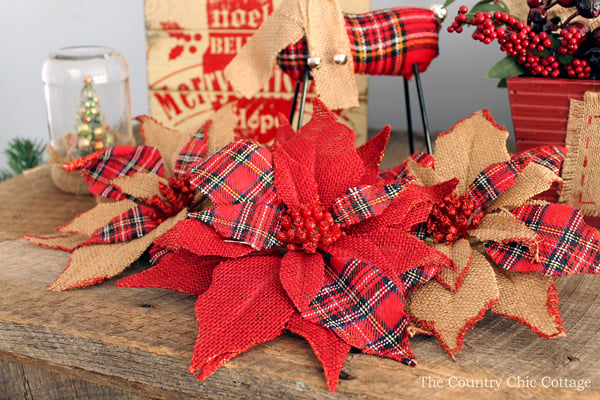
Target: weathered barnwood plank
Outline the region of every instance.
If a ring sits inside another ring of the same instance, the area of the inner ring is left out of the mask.
[[[414,397],[447,398],[495,397],[503,399],[522,398],[598,398],[600,394],[600,365],[598,333],[600,322],[600,277],[586,276],[559,279],[561,309],[569,337],[546,341],[517,323],[489,315],[467,334],[463,351],[454,363],[442,350],[433,338],[416,338],[412,343],[421,365],[412,369],[393,361],[360,354],[350,354],[345,363],[341,381],[335,395],[327,391],[320,366],[307,343],[300,338],[289,335],[257,347],[231,361],[204,382],[198,382],[187,370],[197,332],[193,297],[158,289],[125,289],[114,287],[114,279],[93,288],[57,293],[47,291],[47,287],[64,268],[69,254],[48,249],[38,248],[18,238],[23,232],[66,223],[72,216],[90,206],[89,199],[74,201],[70,207],[60,207],[68,199],[52,194],[51,184],[45,185],[48,171],[42,168],[31,173],[0,184],[0,199],[11,202],[21,202],[39,210],[38,226],[27,217],[0,221],[0,231],[5,232],[0,248],[0,360],[9,361],[14,372],[14,363],[23,364],[122,390],[133,394],[156,398],[254,398],[269,399],[292,398],[363,398],[374,399]],[[584,389],[550,387],[572,382],[581,384]],[[486,383],[489,387],[452,387]],[[145,265],[136,265],[129,273],[140,270]],[[27,211],[14,208],[18,213],[25,215]],[[500,391],[494,391],[498,379]]]

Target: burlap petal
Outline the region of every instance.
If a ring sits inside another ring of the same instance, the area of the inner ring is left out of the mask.
[[[561,181],[552,170],[538,164],[530,163],[517,178],[513,186],[501,194],[497,199],[487,206],[488,211],[500,208],[515,208],[529,202],[531,198],[549,189],[554,182]]]
[[[100,203],[90,210],[80,214],[69,223],[56,229],[60,232],[67,233],[78,233],[87,235],[91,235],[95,232],[109,223],[113,218],[126,212],[137,205],[132,200],[124,200],[122,201]]]
[[[124,194],[127,194],[139,199],[151,199],[155,194],[159,194],[159,184],[162,183],[168,186],[168,180],[152,173],[137,173],[132,175],[116,178],[111,181],[112,185],[119,188]]]
[[[174,173],[175,164],[178,156],[186,144],[191,138],[190,133],[183,133],[165,126],[152,117],[144,116],[137,118],[142,124],[141,128],[144,139],[145,145],[158,148],[164,161],[165,178],[173,177]]]
[[[304,319],[298,314],[294,313],[290,319],[287,327],[291,332],[299,335],[305,338],[309,343],[318,360],[321,362],[328,387],[330,391],[334,392],[337,386],[342,367],[346,357],[352,347],[347,344],[330,330],[308,321]]]
[[[158,227],[143,237],[122,243],[93,245],[81,247],[74,251],[67,267],[54,283],[50,285],[49,290],[58,291],[89,286],[115,276],[122,272],[142,255],[156,237],[174,226],[176,222],[185,218],[188,211],[184,209],[177,215],[165,221]]]
[[[495,122],[487,109],[473,113],[470,117],[458,122],[447,132],[440,134],[437,139],[434,155],[436,173],[442,182],[456,177],[460,180],[455,192],[460,193],[466,192],[469,185],[484,168],[494,163],[507,161],[511,158],[506,147],[506,142],[509,132]]]
[[[473,252],[472,262],[460,288],[456,293],[448,290],[436,281],[432,281],[412,291],[408,296],[407,311],[411,314],[426,328],[433,332],[440,341],[443,347],[449,354],[458,353],[462,348],[464,336],[470,327],[483,318],[485,311],[498,301],[499,293],[493,269],[484,256],[477,252]]]
[[[472,259],[472,250],[469,241],[466,239],[460,239],[455,242],[448,245],[444,243],[432,245],[434,248],[448,257],[453,261],[455,269],[443,268],[435,277],[439,283],[451,291],[456,292],[460,287],[470,267]]]
[[[283,256],[279,273],[281,284],[299,312],[303,312],[307,310],[310,302],[316,295],[324,284],[325,265],[322,254],[310,254],[299,251],[290,251]]]
[[[239,90],[245,97],[251,97],[266,84],[272,73],[279,51],[296,42],[306,35],[310,54],[321,59],[320,68],[311,70],[318,92],[325,103],[332,109],[346,108],[358,106],[358,93],[350,47],[349,39],[346,33],[342,12],[337,0],[297,0],[295,1],[285,1],[269,16],[225,69],[225,75],[235,89]],[[336,54],[346,54],[349,61],[344,65],[338,65],[333,61]]]
[[[357,153],[363,161],[365,168],[365,173],[359,182],[360,185],[370,184],[374,184],[380,181],[379,174],[380,164],[383,157],[385,149],[390,137],[391,131],[391,127],[387,125],[374,137],[357,149]]]
[[[406,167],[409,176],[412,176],[416,178],[414,183],[427,187],[431,187],[443,181],[438,176],[432,166],[424,166],[419,163],[411,158],[406,160]]]
[[[535,232],[525,225],[526,224],[515,217],[511,212],[504,210],[499,210],[498,212],[490,214],[486,214],[482,219],[480,224],[477,228],[470,231],[470,235],[482,241],[488,241],[501,242],[508,241],[524,243],[534,245],[537,236]]]
[[[207,142],[208,146],[207,155],[212,154],[224,147],[235,139],[235,129],[237,126],[237,117],[233,110],[233,103],[228,103],[215,112],[211,119],[208,129],[208,133]]]
[[[499,301],[491,308],[494,313],[517,321],[531,328],[531,330],[542,337],[549,338],[556,336],[567,336],[562,324],[563,322],[559,312],[558,305],[557,289],[553,278],[540,273],[533,272],[529,273],[510,272],[494,266],[500,296]]]
[[[24,235],[23,238],[36,245],[71,252],[75,250],[79,246],[89,239],[89,235],[81,234],[75,234],[67,233],[67,234],[48,236],[44,236]]]

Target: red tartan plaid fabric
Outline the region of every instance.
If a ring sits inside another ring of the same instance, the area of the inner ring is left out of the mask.
[[[175,164],[174,175],[177,177],[181,177],[188,173],[192,166],[202,160],[208,148],[204,130],[201,129],[196,131],[188,143],[184,147],[178,156]]]
[[[83,158],[75,160],[67,164],[63,167],[67,172],[82,171],[85,179],[90,185],[89,191],[94,195],[117,200],[123,200],[129,197],[110,184],[110,181],[118,177],[129,176],[138,173],[154,173],[160,176],[164,176],[164,169],[163,160],[161,155],[157,148],[146,146],[117,146],[101,152],[97,152]]]
[[[257,250],[271,248],[281,244],[277,237],[277,233],[281,230],[281,225],[279,217],[281,216],[281,205],[276,206],[260,201],[256,203],[243,202],[231,205],[217,205],[207,210],[199,212],[189,213],[188,218],[196,219],[210,225],[225,238],[230,238],[248,245]]]
[[[205,159],[196,166],[191,169],[192,177],[191,182],[192,186],[207,196],[216,204],[233,204],[243,202],[251,202],[259,198],[268,203],[274,202],[275,194],[273,187],[273,168],[271,152],[265,147],[246,140],[238,140],[228,145],[219,151]]]
[[[539,164],[553,171],[558,176],[560,176],[561,167],[567,153],[567,148],[562,146],[542,146],[530,149],[523,152],[525,154],[530,158],[532,162]]]
[[[302,314],[305,319],[329,328],[347,343],[369,354],[374,354],[395,359],[409,365],[417,365],[409,345],[407,331],[408,319],[404,311],[404,291],[377,269],[374,265],[349,258],[337,272],[326,267],[325,282],[322,288],[310,304],[310,309]]]
[[[557,277],[578,273],[587,273],[596,274],[600,273],[600,235],[597,230],[586,225],[580,212],[572,207],[554,204],[548,205],[526,205],[513,210],[512,213],[538,234],[539,243],[537,252],[533,252],[524,244],[513,242],[500,243],[494,242],[488,242],[484,243],[490,257],[501,267],[511,271],[525,272],[534,271]]]
[[[398,7],[379,10],[363,14],[345,14],[344,18],[353,59],[355,72],[359,74],[378,75],[400,75],[410,78],[413,74],[413,65],[417,64],[420,72],[425,71],[431,62],[438,54],[438,33],[440,25],[433,12],[428,9],[411,7]],[[280,52],[277,59],[279,66],[294,79],[299,80],[306,69],[306,61],[309,55],[306,39],[304,38],[297,43],[288,47]]]
[[[142,205],[137,205],[128,211],[117,216],[106,225],[95,232],[83,245],[106,243],[115,243],[126,242],[144,236],[158,226],[161,223],[155,218],[153,209]]]

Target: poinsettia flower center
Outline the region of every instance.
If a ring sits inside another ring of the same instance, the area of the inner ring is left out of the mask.
[[[474,201],[465,194],[456,195],[454,192],[444,198],[443,202],[434,205],[427,222],[427,231],[433,238],[434,242],[449,244],[461,238],[466,238],[469,230],[476,228],[479,225],[484,214],[481,210],[477,210]]]
[[[154,218],[161,222],[177,214],[178,212],[192,204],[195,196],[195,190],[192,188],[189,174],[178,178],[172,177],[168,179],[168,185],[163,183],[159,183],[159,191],[160,195],[156,194],[151,198],[144,201],[145,205],[154,209]]]
[[[317,248],[327,246],[338,240],[344,234],[339,224],[334,222],[334,219],[331,213],[326,211],[322,205],[318,203],[312,204],[302,204],[299,206],[285,211],[280,218],[282,229],[277,235],[278,239],[284,243],[286,248],[293,251],[299,250],[303,250],[309,253],[315,253]]]

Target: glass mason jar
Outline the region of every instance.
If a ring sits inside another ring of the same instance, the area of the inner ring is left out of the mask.
[[[131,116],[128,66],[123,56],[111,48],[96,46],[82,46],[62,48],[50,54],[43,64],[42,73],[50,137],[50,148],[66,162],[115,145],[132,144]]]

